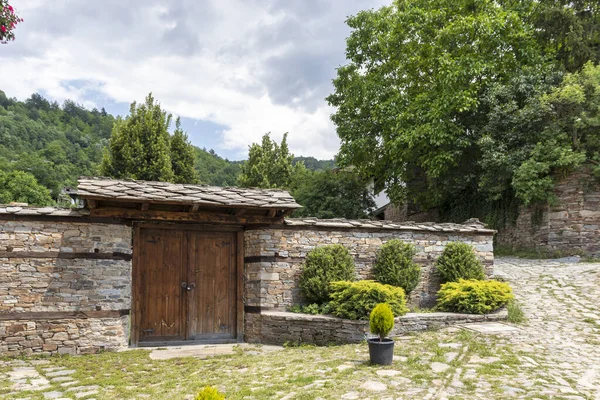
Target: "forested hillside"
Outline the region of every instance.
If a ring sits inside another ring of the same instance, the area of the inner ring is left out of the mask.
[[[43,194],[35,200],[41,204],[48,204],[58,200],[61,190],[66,186],[75,186],[78,177],[84,175],[98,175],[104,149],[108,144],[116,117],[109,114],[103,109],[90,110],[71,101],[65,101],[62,105],[47,100],[39,94],[34,94],[24,102],[9,98],[4,92],[0,91],[0,181],[22,182],[16,185],[22,187],[19,193],[45,192],[36,183],[48,189],[53,200]],[[195,167],[198,173],[201,183],[220,186],[235,186],[241,170],[242,161],[230,161],[217,155],[214,150],[195,147],[196,161]],[[334,164],[333,160],[317,160],[312,157],[295,157],[294,162],[304,162],[307,168],[312,171],[331,169]],[[16,189],[13,184],[12,192],[13,196],[0,190],[0,203],[17,200],[22,197],[15,195]],[[24,195],[23,202],[25,198],[31,199],[31,195]]]

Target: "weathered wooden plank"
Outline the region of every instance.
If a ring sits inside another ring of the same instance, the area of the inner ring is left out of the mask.
[[[36,258],[41,259],[45,258],[68,259],[90,259],[113,260],[124,260],[129,261],[132,259],[132,255],[127,253],[115,252],[108,253],[82,252],[40,252],[8,251],[0,251],[0,258]]]
[[[250,215],[240,216],[228,214],[199,212],[195,213],[151,210],[144,211],[131,209],[115,208],[97,208],[90,211],[90,216],[95,217],[146,220],[177,221],[185,222],[183,221],[196,222],[234,224],[267,224],[267,225],[284,222],[281,217],[271,217],[260,215]]]
[[[22,312],[9,312],[11,313],[0,312],[0,321],[19,320],[46,320],[69,319],[79,319],[102,318],[118,318],[122,316],[129,315],[130,310],[92,310],[88,311],[58,311]]]

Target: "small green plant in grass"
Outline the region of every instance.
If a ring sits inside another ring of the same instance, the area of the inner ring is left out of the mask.
[[[472,246],[461,242],[450,242],[444,249],[441,255],[436,262],[436,268],[442,283],[451,282],[457,282],[461,279],[468,280],[481,280],[485,278],[483,266],[480,260],[476,255]]]
[[[210,386],[206,386],[197,394],[194,400],[225,400],[225,396],[219,392],[216,388]]]
[[[508,317],[507,317],[509,322],[518,324],[524,322],[526,319],[523,311],[520,306],[520,305],[515,299],[508,301],[507,306]]]
[[[397,239],[392,239],[386,243],[378,250],[376,260],[373,269],[373,274],[376,280],[382,283],[404,288],[405,293],[408,294],[416,287],[419,282],[421,272],[421,268],[413,260],[416,250],[414,245]]]
[[[506,283],[490,280],[486,281],[478,280],[464,280],[462,279],[457,282],[450,282],[443,284],[438,292],[437,308],[447,311],[475,314],[482,314],[492,312],[505,305],[514,298],[511,287]]]
[[[330,290],[329,283],[336,281],[351,281],[355,280],[355,267],[354,260],[347,248],[343,245],[335,244],[315,248],[307,254],[300,279],[299,285],[307,300],[312,303],[322,304],[329,301]]]
[[[381,342],[392,330],[394,326],[394,316],[392,310],[388,304],[384,303],[378,303],[375,307],[370,314],[370,329],[371,333],[379,336]]]
[[[402,288],[389,285],[385,285],[371,280],[362,280],[364,281],[352,282],[344,281],[331,283],[331,310],[333,314],[339,317],[355,320],[365,320],[369,319],[370,314],[377,304],[382,303],[387,303],[395,316],[403,315],[409,310],[406,306],[405,294]]]

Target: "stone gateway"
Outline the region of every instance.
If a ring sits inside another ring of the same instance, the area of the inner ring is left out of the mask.
[[[395,224],[387,221],[294,219],[284,218],[300,207],[286,191],[214,187],[139,181],[81,178],[78,195],[85,201],[85,208],[69,210],[46,207],[0,206],[0,355],[41,354],[81,354],[139,346],[178,344],[190,342],[217,343],[248,340],[269,342],[269,334],[261,338],[261,313],[280,312],[303,299],[298,287],[298,279],[306,252],[320,245],[339,243],[347,247],[355,258],[358,276],[368,278],[378,247],[393,237],[413,243],[418,248],[417,261],[423,268],[422,281],[409,300],[416,305],[430,305],[439,286],[432,264],[449,241],[463,241],[472,245],[486,266],[486,274],[492,274],[494,232],[475,222],[467,224]],[[274,318],[264,319],[272,327]]]

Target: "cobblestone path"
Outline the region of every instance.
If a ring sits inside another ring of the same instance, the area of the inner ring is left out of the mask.
[[[0,398],[28,400],[63,399],[193,399],[198,390],[206,385],[213,385],[226,394],[228,399],[265,400],[269,399],[292,400],[358,399],[369,400],[436,399],[442,400],[475,399],[525,399],[600,400],[600,263],[570,263],[553,260],[536,261],[501,257],[495,261],[496,276],[510,282],[528,321],[502,333],[482,334],[455,327],[403,336],[397,339],[393,366],[386,367],[371,366],[368,362],[368,350],[366,344],[324,347],[296,347],[270,352],[258,347],[238,347],[234,354],[208,359],[152,357],[146,350],[72,357],[0,360]]]

